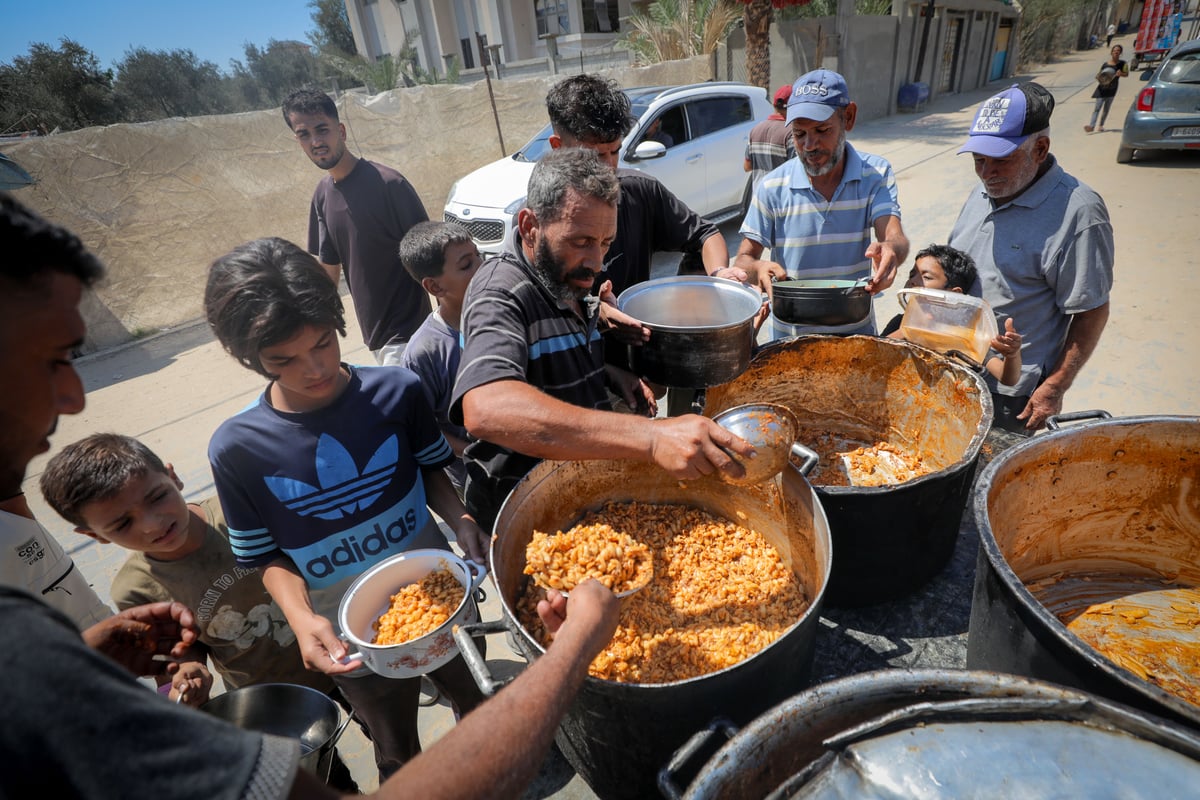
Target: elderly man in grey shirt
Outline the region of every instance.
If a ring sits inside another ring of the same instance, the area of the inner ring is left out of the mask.
[[[948,243],[974,257],[980,277],[971,294],[982,295],[998,314],[1011,317],[1024,335],[1022,376],[1014,387],[1002,386],[989,377],[995,408],[995,426],[1027,435],[1043,427],[1047,418],[1062,411],[1064,395],[1095,348],[1108,318],[1114,256],[1113,235],[1106,206],[1097,193],[1065,172],[1050,151],[1049,122],[1055,101],[1048,91],[1034,82],[1008,88],[984,102],[977,113],[969,139],[959,152],[971,152],[982,186],[967,198]]]

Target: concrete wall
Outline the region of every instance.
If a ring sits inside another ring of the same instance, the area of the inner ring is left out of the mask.
[[[138,336],[200,318],[207,265],[234,246],[262,236],[280,236],[304,245],[310,197],[321,174],[302,153],[277,110],[93,128],[5,145],[4,150],[39,181],[15,194],[24,203],[75,232],[109,267],[109,277],[83,305],[89,329],[86,351],[107,348]],[[352,152],[398,168],[416,187],[432,219],[439,219],[450,186],[457,178],[502,156],[485,84],[439,85],[397,90],[368,98],[351,93],[338,102]],[[511,153],[545,124],[544,97],[554,78],[492,81],[505,143]],[[624,86],[691,83],[711,78],[708,57],[606,72]]]

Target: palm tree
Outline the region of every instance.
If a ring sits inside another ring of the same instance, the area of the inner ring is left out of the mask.
[[[746,37],[746,55],[748,82],[762,87],[770,92],[770,45],[769,32],[775,9],[791,6],[805,5],[812,0],[739,0],[745,7],[743,11],[743,20]]]

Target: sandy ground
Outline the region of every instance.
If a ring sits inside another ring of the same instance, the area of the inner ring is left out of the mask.
[[[1192,263],[1200,239],[1195,214],[1200,153],[1152,155],[1127,166],[1114,162],[1124,113],[1140,86],[1136,74],[1122,85],[1105,133],[1086,134],[1081,128],[1090,117],[1092,77],[1104,54],[1096,50],[1068,55],[1059,62],[1021,76],[1037,79],[1053,91],[1058,101],[1053,120],[1053,150],[1066,170],[1097,190],[1107,201],[1115,228],[1117,255],[1111,318],[1097,352],[1067,396],[1065,410],[1104,409],[1115,415],[1196,413],[1200,407],[1200,359],[1187,331],[1200,287],[1200,275]],[[93,432],[116,431],[138,436],[175,467],[191,500],[213,493],[205,450],[212,431],[223,420],[252,401],[262,388],[262,379],[226,356],[201,323],[78,361],[89,399],[82,414],[61,419],[53,450]],[[858,149],[888,157],[897,171],[905,227],[915,250],[930,242],[945,242],[964,197],[977,185],[969,156],[955,156],[979,102],[1004,86],[996,83],[990,91],[945,97],[922,113],[902,115],[859,125],[849,137]],[[102,546],[75,533],[43,504],[35,484],[45,463],[45,455],[30,466],[25,487],[33,508],[104,597],[124,555],[114,545]],[[587,798],[594,796],[581,780],[560,768],[548,770],[530,797]],[[365,790],[376,785],[368,746],[353,728],[345,741],[352,769]],[[445,707],[422,711],[422,728],[427,744],[451,723]],[[370,360],[351,315],[351,330],[343,346],[344,360],[366,364]],[[493,637],[488,659],[502,670],[517,668],[501,637]],[[884,321],[900,310],[892,290],[877,299],[877,316]],[[732,254],[737,247],[736,225],[724,225]],[[500,616],[494,599],[481,609],[486,620]],[[661,274],[673,274],[673,266],[664,259]],[[1118,40],[1130,47],[1133,37]]]

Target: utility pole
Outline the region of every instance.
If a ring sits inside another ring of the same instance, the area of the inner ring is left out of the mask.
[[[496,127],[502,157],[508,156],[503,138],[502,130],[499,118],[486,56],[487,50],[482,36],[477,30],[475,34],[477,45],[479,49],[490,103]]]

